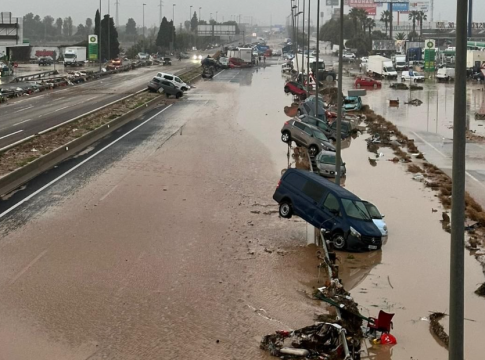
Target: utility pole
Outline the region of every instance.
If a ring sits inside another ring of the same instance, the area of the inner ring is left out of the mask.
[[[160,0],[159,9],[159,24],[161,25],[163,17],[162,15],[163,11],[162,10],[163,6],[163,2],[164,1]]]
[[[307,0],[301,0],[303,1],[302,16],[303,14],[302,27],[302,33],[303,37],[302,46],[302,55],[303,53],[302,60],[302,69],[306,68],[305,67],[305,1]],[[308,69],[306,69],[307,77],[307,81],[309,84],[309,80]],[[302,75],[303,77],[304,73],[302,70]],[[271,32],[271,27],[270,30]],[[309,58],[309,53],[308,56]]]
[[[119,0],[117,0],[115,1],[116,9],[116,27],[119,28],[119,7],[120,3]]]
[[[390,19],[390,35],[391,41],[393,38],[393,3],[391,2],[389,3]]]
[[[292,5],[292,2],[295,0],[291,0],[290,4],[291,8],[292,29],[292,31],[293,39],[295,55],[297,71],[299,71],[298,60],[297,42],[295,38],[295,21],[294,10],[295,10],[297,6],[296,5]]]
[[[146,5],[144,2],[142,7],[143,9],[143,51],[145,54],[145,42],[146,44],[145,39],[145,10],[144,10]]]
[[[112,0],[108,0],[108,25],[107,23],[108,29],[107,28],[108,38],[108,61],[111,60],[110,47],[110,24],[111,20],[110,15],[110,1]]]
[[[343,101],[342,96],[343,66],[344,30],[344,3],[342,0],[340,3],[340,14],[339,23],[340,27],[339,34],[339,57],[338,80],[337,112],[336,143],[336,172],[335,183],[340,186],[341,171],[341,131],[342,109],[342,105]]]
[[[308,0],[308,36],[308,52],[310,49],[310,25],[311,7],[311,0]],[[309,78],[310,72],[310,56],[308,56],[307,59],[307,70],[308,76]],[[307,92],[309,95],[310,91],[310,82],[308,78],[307,89]]]
[[[216,20],[215,18],[216,22],[217,24],[218,12],[219,11],[216,11]]]
[[[201,19],[201,11],[202,7],[199,7],[199,19],[198,19],[200,23]]]
[[[450,290],[449,323],[449,360],[464,360],[464,354],[464,235],[465,207],[465,169],[466,133],[466,122],[464,121],[466,113],[466,66],[467,44],[467,0],[456,0],[457,7],[456,24],[456,47],[455,70],[454,99],[453,142],[452,173],[452,198],[451,231],[450,262]]]
[[[189,11],[189,21],[191,21],[192,17],[192,11],[191,11],[193,6],[190,6]]]
[[[473,0],[469,0],[468,18],[468,38],[471,39],[472,37],[472,31],[473,13]]]
[[[316,42],[317,40],[316,47],[316,60],[314,76],[315,80],[316,92],[315,110],[316,117],[317,115],[318,117],[319,95],[319,72],[318,74],[319,66],[319,44],[320,36],[319,38],[320,10],[320,0],[317,0],[317,35]],[[344,2],[341,0],[341,4],[342,3]],[[337,138],[339,137],[338,135]]]
[[[173,4],[173,17],[172,15],[173,28],[171,29],[172,33],[172,50],[175,51],[175,26],[174,11],[176,4]]]

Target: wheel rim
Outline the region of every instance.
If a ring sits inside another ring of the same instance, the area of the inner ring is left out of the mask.
[[[309,151],[311,156],[315,156],[317,154],[318,150],[315,146],[311,146],[313,147],[310,147]]]
[[[284,142],[288,142],[289,140],[289,135],[287,133],[283,133],[282,136],[282,141]]]
[[[338,249],[342,249],[345,245],[345,240],[343,236],[341,235],[337,235],[334,239],[333,241],[334,247]]]
[[[289,204],[285,203],[280,206],[280,212],[282,216],[288,216],[290,212],[290,208]]]

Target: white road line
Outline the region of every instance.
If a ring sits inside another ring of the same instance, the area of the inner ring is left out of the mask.
[[[47,253],[47,250],[45,250],[42,252],[25,267],[10,281],[10,285],[12,285],[17,280],[26,272],[38,261]]]
[[[113,188],[108,191],[105,195],[100,198],[100,201],[102,201],[108,197],[118,186],[119,185],[115,185]]]
[[[60,100],[65,98],[67,97],[62,97],[55,99],[56,100]]]
[[[83,101],[86,102],[94,99],[97,97],[93,97],[85,100]]]
[[[13,126],[16,126],[32,120],[32,117],[31,119],[27,119],[20,122],[14,124]]]
[[[31,194],[0,214],[0,219],[4,217],[15,209],[31,199],[35,196],[51,186],[92,159],[125,137],[144,125],[174,105],[172,103],[165,108],[160,111],[156,114],[135,127],[115,140],[104,147],[92,155],[70,169]]]
[[[24,131],[25,130],[21,130],[14,132],[4,136],[0,137],[0,140],[11,136]]]
[[[421,137],[415,132],[411,132],[422,141],[433,149],[441,155],[446,158],[450,158],[448,156],[443,153],[434,146],[425,140]]]
[[[221,71],[217,74],[212,77],[214,78],[218,76],[225,71],[225,69]]]
[[[14,113],[18,113],[29,109],[33,108],[33,105],[29,106],[25,108],[20,109],[14,112]]]
[[[475,177],[471,175],[468,171],[465,171],[466,175],[470,177],[472,179],[477,182],[479,182],[479,180]]]
[[[69,107],[70,106],[67,106],[60,108],[53,111],[53,112],[57,112],[65,109]]]

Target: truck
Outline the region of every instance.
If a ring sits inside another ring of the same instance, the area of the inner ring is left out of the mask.
[[[410,48],[408,49],[406,54],[407,58],[406,60],[410,63],[412,63],[415,61],[419,61],[423,60],[422,53],[422,49],[417,47],[413,47],[415,48]]]
[[[368,57],[367,71],[373,75],[378,78],[392,78],[397,79],[397,73],[392,63],[391,59],[378,55],[374,55]]]
[[[449,68],[446,67],[438,69],[436,76],[435,76],[438,81],[445,81],[454,80],[455,76],[455,69],[453,68]]]
[[[475,50],[467,50],[467,68],[472,68],[476,71],[480,71],[479,70],[485,62],[485,51]]]
[[[253,62],[252,56],[252,52],[253,52],[251,48],[240,48],[238,49],[239,53],[239,58],[243,60],[245,63],[252,64]]]
[[[307,62],[309,59],[310,65],[310,72],[315,74],[318,67],[318,77],[317,75],[318,80],[323,81],[334,81],[337,77],[335,72],[332,70],[327,70],[324,62],[320,57],[317,65],[316,57],[306,55],[302,54],[297,54],[295,58],[292,60],[293,68],[298,70],[298,73],[307,73]],[[298,69],[297,67],[297,60],[298,58]]]
[[[86,47],[67,47],[64,53],[64,66],[83,66],[86,60]]]
[[[406,56],[401,54],[397,55],[396,54],[393,58],[393,63],[396,70],[397,71],[403,71],[407,70],[408,66],[406,62]]]

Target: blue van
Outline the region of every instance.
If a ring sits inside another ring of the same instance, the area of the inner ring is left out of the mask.
[[[351,192],[331,182],[320,176],[310,172],[296,169],[288,169],[283,175],[272,198],[279,204],[279,215],[284,218],[290,218],[293,214],[300,217],[318,229],[322,228],[330,231],[334,247],[338,249],[359,250],[379,250],[382,245],[382,235],[380,231],[375,225],[362,200]]]

